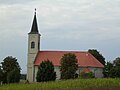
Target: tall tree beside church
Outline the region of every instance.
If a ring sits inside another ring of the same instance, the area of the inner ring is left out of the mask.
[[[107,62],[107,63],[104,68],[103,75],[104,73],[104,77],[111,78],[120,78],[120,57],[117,57],[114,61],[113,59],[113,63]]]
[[[113,61],[113,65],[114,65],[110,72],[110,77],[115,78],[120,78],[120,57],[118,57]]]
[[[3,79],[3,72],[1,68],[1,65],[0,67],[0,83]]]
[[[89,49],[88,52],[92,54],[98,61],[104,65],[105,65],[105,59],[101,53],[100,55],[100,52],[95,49]]]
[[[108,61],[104,67],[103,72],[105,78],[107,78],[111,76],[111,72],[114,66],[113,67],[113,63],[109,62]]]
[[[20,71],[21,69],[18,62],[17,63],[17,59],[11,56],[9,56],[5,58],[1,64],[2,64],[3,73],[4,75],[3,80],[4,78],[3,82],[6,83],[14,83],[19,82],[20,78]]]
[[[54,66],[51,61],[47,60],[48,61],[42,61],[42,62],[38,68],[37,77],[36,76],[37,82],[43,82],[50,81],[54,81],[56,78],[56,72],[54,70]]]
[[[60,64],[61,62],[60,72],[61,70],[61,79],[71,79],[75,78],[76,72],[78,68],[77,59],[75,55],[76,54],[67,53],[69,54],[64,54],[64,56],[62,56],[61,60]]]

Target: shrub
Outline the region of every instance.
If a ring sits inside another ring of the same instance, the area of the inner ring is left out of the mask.
[[[93,72],[87,72],[89,73],[81,72],[80,74],[80,78],[86,78],[84,79],[89,78],[94,78],[95,77]]]
[[[56,78],[56,72],[54,72],[54,67],[52,63],[52,61],[51,63],[48,59],[47,61],[42,61],[42,62],[38,68],[37,77],[36,76],[37,82],[51,81],[54,81]]]

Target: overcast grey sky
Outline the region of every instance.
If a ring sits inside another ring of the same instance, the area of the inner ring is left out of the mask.
[[[40,32],[42,36],[41,39],[41,50],[55,50],[86,51],[89,49],[96,49],[101,52],[106,59],[106,61],[111,61],[120,56],[120,0],[0,0],[0,62],[7,56],[11,56],[11,55],[17,58],[19,63],[22,68],[22,73],[26,73],[27,57],[27,46],[28,32],[30,32],[32,22],[34,13],[34,8],[37,8],[37,18],[39,29]]]

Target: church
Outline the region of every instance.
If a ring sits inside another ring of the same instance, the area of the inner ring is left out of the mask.
[[[56,74],[56,80],[59,80],[61,75],[60,74],[60,61],[63,55],[69,53],[75,54],[78,61],[78,67],[79,65],[77,72],[75,73],[80,74],[82,72],[93,72],[96,78],[102,78],[103,76],[103,72],[102,74],[104,66],[105,65],[103,65],[93,56],[89,53],[88,52],[72,51],[48,51],[50,50],[46,51],[41,51],[40,48],[40,37],[41,35],[38,29],[37,22],[36,13],[36,9],[35,11],[32,25],[31,30],[28,34],[28,55],[27,60],[28,58],[27,63],[27,80],[30,82],[36,82],[36,75],[38,70],[38,66],[39,66],[41,62],[48,59],[53,63]]]

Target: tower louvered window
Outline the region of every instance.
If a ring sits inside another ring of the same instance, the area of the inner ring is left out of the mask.
[[[31,42],[31,48],[35,48],[35,42]]]

